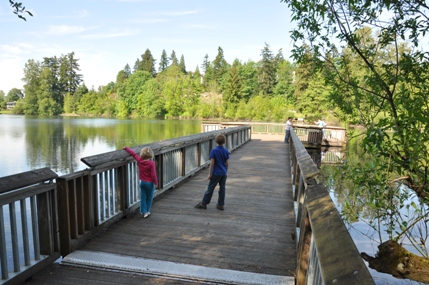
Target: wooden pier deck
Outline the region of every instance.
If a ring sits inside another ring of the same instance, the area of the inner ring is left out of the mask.
[[[82,251],[142,259],[147,259],[219,269],[270,275],[294,277],[296,266],[296,242],[291,238],[295,233],[294,208],[291,179],[289,150],[283,142],[283,135],[252,135],[252,140],[231,154],[226,189],[225,211],[216,210],[217,192],[213,195],[212,201],[207,210],[194,209],[194,205],[201,200],[208,183],[207,176],[208,169],[204,169],[178,186],[155,198],[150,217],[144,220],[138,211],[117,223],[85,245]],[[208,284],[218,283],[203,278],[176,276],[151,273],[146,274],[114,268],[89,267],[84,265],[74,266],[69,263],[58,263],[33,278],[29,284],[187,284],[191,283]]]

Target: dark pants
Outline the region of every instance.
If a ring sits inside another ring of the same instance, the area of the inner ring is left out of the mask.
[[[207,189],[207,190],[204,195],[202,202],[203,205],[209,204],[212,198],[215,187],[219,184],[219,190],[218,203],[216,203],[220,206],[224,206],[225,202],[225,188],[227,176],[226,175],[222,176],[220,176],[212,175],[209,182]]]
[[[286,130],[286,133],[284,142],[287,143],[289,142],[290,136],[290,130]]]

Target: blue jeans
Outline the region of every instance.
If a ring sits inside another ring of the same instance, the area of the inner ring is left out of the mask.
[[[287,143],[289,142],[290,134],[290,130],[286,130],[286,133],[284,142]]]
[[[224,206],[225,202],[225,188],[227,176],[226,175],[222,176],[220,176],[212,175],[209,182],[208,186],[203,198],[202,203],[203,204],[205,205],[210,203],[215,188],[219,183],[219,188],[218,205],[220,206]]]
[[[140,180],[140,213],[142,214],[150,212],[151,207],[153,202],[154,190],[154,183],[152,182],[147,182]]]

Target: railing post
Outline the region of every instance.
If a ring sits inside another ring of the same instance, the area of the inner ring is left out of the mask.
[[[40,246],[40,253],[44,255],[51,255],[54,251],[53,245],[54,243],[53,230],[52,225],[53,227],[53,219],[52,214],[53,216],[51,196],[49,192],[45,192],[37,195],[37,211],[39,232]]]
[[[300,232],[298,246],[299,250],[298,251],[297,258],[296,281],[296,285],[302,285],[306,284],[306,276],[308,265],[310,248],[311,242],[311,238],[312,232],[310,222],[307,211],[307,207],[303,207],[302,217],[300,224]]]
[[[163,174],[165,170],[164,171],[163,160],[163,154],[159,154],[155,159],[157,168],[158,188],[161,189],[164,187],[164,178],[163,180],[164,175]]]
[[[59,225],[60,225],[59,229],[61,249],[61,256],[65,256],[71,252],[70,226],[70,222],[69,197],[68,192],[67,181],[63,178],[57,178],[58,203],[59,205]]]

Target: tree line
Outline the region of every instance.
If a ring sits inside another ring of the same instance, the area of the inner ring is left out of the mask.
[[[243,62],[236,58],[231,64],[225,60],[223,48],[219,47],[216,57],[210,62],[208,55],[204,57],[201,69],[197,66],[194,71],[187,71],[183,54],[179,59],[173,49],[169,57],[163,49],[158,65],[149,48],[135,62],[132,70],[129,64],[119,71],[115,82],[110,82],[96,90],[87,88],[83,82],[78,60],[73,52],[59,57],[45,57],[41,62],[33,59],[28,60],[24,67],[23,90],[13,88],[5,97],[3,91],[3,101],[19,101],[13,111],[17,114],[42,115],[56,115],[64,113],[97,116],[159,118],[216,118],[236,120],[250,120],[283,121],[289,116],[307,114],[328,112],[329,107],[322,93],[327,89],[316,85],[310,100],[305,99],[310,94],[305,94],[311,72],[284,59],[281,49],[275,54],[267,43],[261,51],[261,58],[258,62],[250,60]]]

